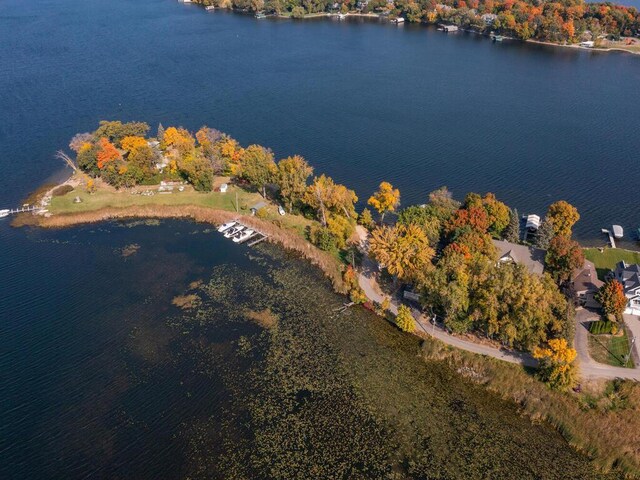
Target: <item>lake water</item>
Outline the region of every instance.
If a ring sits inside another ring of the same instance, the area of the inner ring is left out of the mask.
[[[331,313],[342,302],[312,268],[276,249],[235,247],[204,227],[182,222],[109,223],[60,231],[11,229],[5,219],[0,223],[0,478],[293,478],[320,464],[335,472],[353,464],[352,476],[378,478],[401,459],[414,459],[413,475],[475,478],[494,476],[556,478],[569,471],[584,479],[594,475],[586,461],[546,425],[532,426],[510,405],[469,384],[442,365],[416,362],[417,343],[360,309],[334,319]],[[563,197],[578,206],[583,216],[576,230],[582,239],[596,241],[598,229],[614,221],[633,228],[636,224],[635,170],[640,143],[637,124],[640,59],[629,55],[607,55],[509,43],[497,45],[474,35],[446,35],[421,27],[393,27],[369,22],[265,21],[219,12],[212,14],[168,0],[43,0],[36,2],[4,0],[0,14],[0,207],[19,204],[26,193],[60,171],[53,154],[76,132],[93,129],[100,119],[138,120],[196,128],[205,124],[227,131],[242,142],[269,145],[281,156],[300,152],[317,168],[354,188],[363,199],[384,178],[401,188],[405,204],[424,201],[427,192],[445,183],[461,197],[467,190],[492,191],[522,212],[542,211],[550,201]],[[186,313],[171,304],[175,296],[196,294],[201,303]],[[299,456],[280,463],[288,447]],[[278,329],[258,325],[276,317]],[[296,431],[308,432],[307,438],[292,438]]]
[[[495,44],[485,38],[468,34],[446,35],[429,28],[407,25],[399,28],[377,22],[273,21],[219,12],[207,14],[200,7],[166,0],[44,0],[37,2],[5,0],[0,17],[0,158],[4,174],[0,180],[2,205],[13,205],[60,167],[52,154],[65,146],[74,133],[93,129],[100,119],[144,120],[153,125],[179,124],[194,129],[206,124],[228,132],[245,144],[258,143],[272,147],[278,157],[300,153],[317,169],[354,188],[363,200],[385,179],[400,188],[404,205],[424,201],[428,192],[445,184],[461,199],[469,191],[491,191],[522,213],[543,213],[550,202],[564,198],[578,208],[582,217],[575,230],[581,241],[604,242],[599,230],[614,223],[623,225],[631,236],[640,223],[636,208],[629,208],[640,201],[635,172],[640,148],[637,111],[640,104],[640,57],[624,54],[608,54],[511,43]]]

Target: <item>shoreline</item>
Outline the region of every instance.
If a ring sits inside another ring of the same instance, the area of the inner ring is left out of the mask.
[[[550,41],[540,40],[531,38],[525,40],[502,35],[507,40],[524,44],[544,45],[545,46],[567,48],[575,50],[609,53],[613,52],[626,53],[633,55],[640,56],[640,50],[635,51],[619,47],[585,47],[578,44],[555,43]],[[315,20],[324,18],[331,19],[338,16],[339,13],[321,12],[307,14],[299,18],[295,18],[290,15],[276,14],[269,14],[266,18],[272,17],[277,19],[288,20]],[[383,20],[388,20],[389,16],[376,13],[368,13],[348,12],[342,21],[346,20],[350,17],[355,18],[359,18]],[[223,10],[235,14],[255,16],[255,12],[237,10],[233,8],[228,8],[216,7],[216,10]],[[482,32],[459,27],[459,31],[489,38],[489,34]],[[438,23],[416,22],[415,25],[430,27],[437,27]],[[196,5],[203,6],[202,4],[196,2]],[[407,23],[412,24],[409,22],[404,22],[400,25]],[[382,23],[393,23],[389,21]]]

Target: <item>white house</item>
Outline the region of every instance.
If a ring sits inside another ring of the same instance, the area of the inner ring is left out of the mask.
[[[617,264],[613,273],[614,278],[620,282],[623,286],[625,295],[628,299],[628,303],[624,313],[635,315],[640,315],[640,265],[636,264],[628,264],[622,261]]]

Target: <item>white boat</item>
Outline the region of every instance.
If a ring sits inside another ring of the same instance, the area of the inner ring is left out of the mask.
[[[402,17],[398,17],[392,20],[392,22],[396,24],[401,24],[405,22],[405,19]]]
[[[621,239],[623,236],[623,227],[622,227],[619,225],[614,225],[612,226],[613,236],[617,239]]]
[[[245,227],[243,225],[239,225],[239,226],[231,228],[224,233],[224,237],[226,238],[230,238],[236,235],[242,231]]]
[[[261,12],[257,13],[255,15],[256,20],[257,19],[263,19],[267,17],[266,14],[265,14]]]
[[[1,209],[0,212],[0,218],[8,216],[10,214],[10,210],[8,209]]]
[[[343,14],[341,13],[337,15],[338,20],[345,20],[346,18],[346,14]]]
[[[278,207],[278,213],[282,216],[284,216],[286,213],[284,208],[280,205]]]
[[[215,6],[211,5],[207,6],[206,5],[205,10],[209,12],[211,11],[214,11],[215,10]]]
[[[222,225],[218,228],[218,232],[224,232],[235,225],[237,223],[234,221],[230,221],[232,222],[228,222]]]
[[[246,240],[255,233],[254,232],[254,231],[250,229],[246,229],[239,235],[234,238],[233,237],[233,242],[238,243],[244,242]]]

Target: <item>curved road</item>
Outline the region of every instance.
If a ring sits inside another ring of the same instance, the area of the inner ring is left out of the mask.
[[[610,366],[598,363],[592,360],[588,352],[588,332],[583,324],[595,315],[585,309],[578,309],[576,317],[576,331],[574,343],[578,356],[578,363],[580,374],[583,378],[596,379],[609,379],[620,378],[640,380],[640,366],[638,361],[635,369]],[[447,344],[464,350],[509,362],[533,367],[537,366],[537,360],[526,352],[507,351],[492,346],[480,344],[451,335],[441,327],[431,323],[427,317],[417,310],[412,309],[414,319],[421,330]],[[367,256],[369,232],[363,227],[359,225],[355,228],[360,239],[360,248],[363,253],[362,267],[358,275],[359,284],[368,298],[380,304],[387,297],[391,302],[389,310],[396,316],[398,311],[398,301],[383,294],[376,280],[377,264]],[[640,321],[636,318],[638,333],[640,337]],[[632,320],[626,320],[628,324]]]

